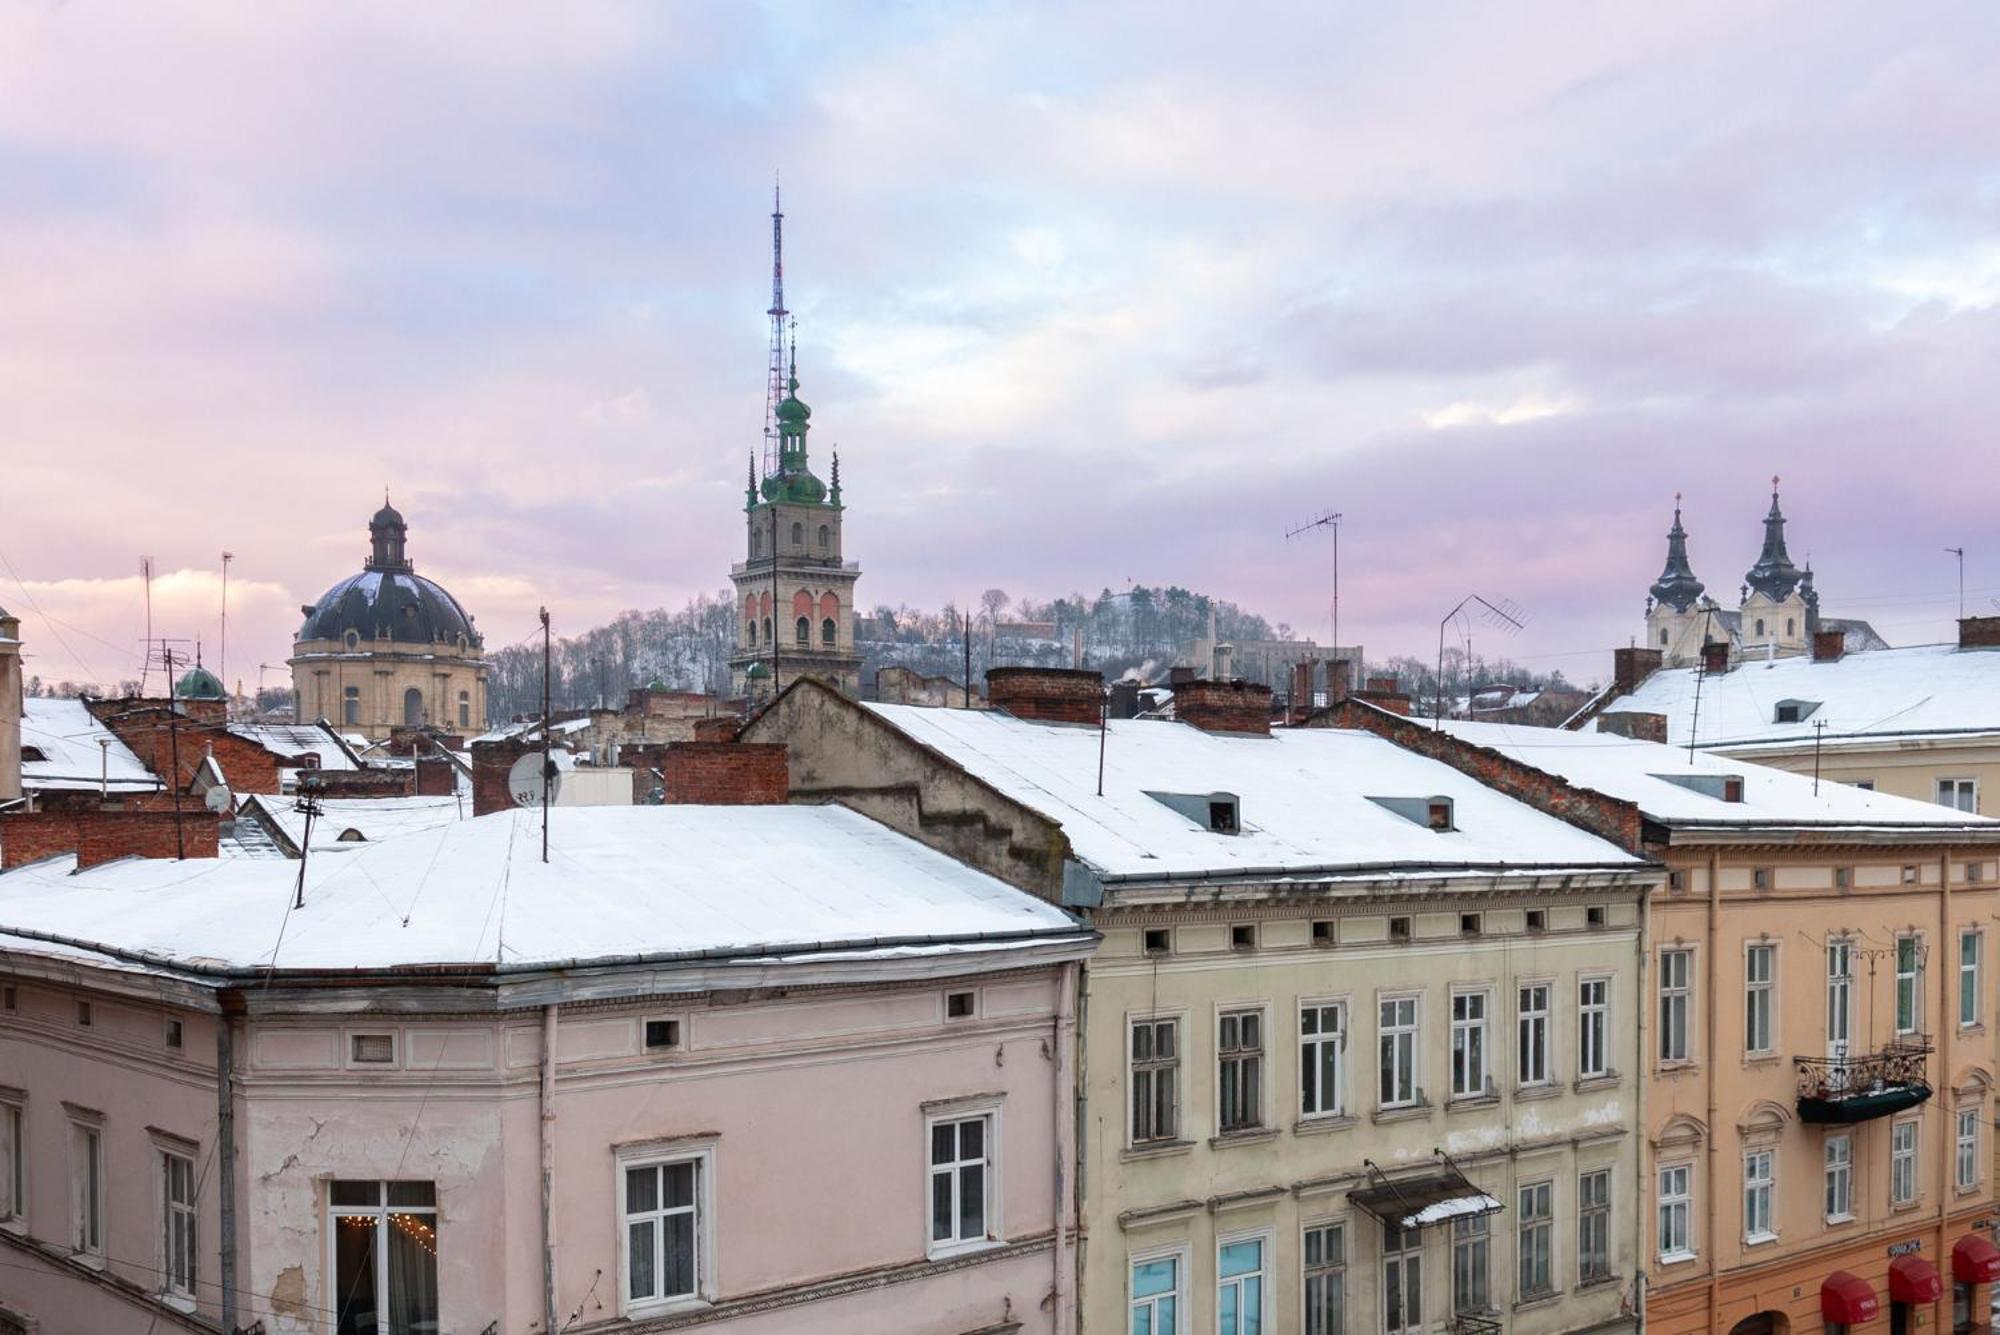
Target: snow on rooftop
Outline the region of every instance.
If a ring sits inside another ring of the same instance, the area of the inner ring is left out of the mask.
[[[539,812],[503,812],[385,841],[349,854],[308,859],[304,908],[290,911],[297,863],[244,858],[201,860],[125,859],[74,872],[74,857],[53,858],[0,874],[0,935],[53,934],[72,943],[144,955],[149,961],[254,970],[278,968],[341,970],[470,963],[522,968],[707,952],[776,955],[828,946],[863,951],[940,949],[984,937],[1029,934],[1074,941],[1082,930],[1067,914],[844,808],[829,806],[559,808],[552,822],[550,863],[541,863]]]
[[[1699,719],[1694,706],[1698,669],[1688,668],[1656,671],[1632,693],[1615,698],[1604,710],[1661,713],[1668,718],[1668,741],[1686,745],[1693,725],[1698,747],[1753,743],[1811,743],[1825,722],[1823,741],[1832,744],[1844,738],[2000,732],[2000,649],[1959,650],[1955,645],[1932,645],[1851,653],[1836,661],[1816,662],[1807,656],[1742,661],[1729,671],[1700,679]],[[1778,704],[1793,701],[1815,705],[1791,722],[1777,722]]]
[[[347,771],[359,768],[352,756],[328,730],[314,725],[295,725],[233,722],[227,728],[231,734],[255,743],[276,754],[290,758],[311,755],[317,758],[317,768],[329,771]]]
[[[97,720],[80,700],[25,697],[19,738],[23,747],[22,780],[25,791],[58,790],[96,790],[104,780],[112,793],[153,792],[162,787],[159,780],[119,738]],[[41,752],[42,760],[29,759],[25,752],[26,747]],[[108,741],[108,747],[100,748],[100,740]]]
[[[318,801],[322,814],[313,821],[312,850],[345,853],[404,835],[426,832],[472,816],[470,804],[453,795],[367,798],[323,798]],[[297,848],[305,836],[305,817],[294,798],[253,795],[245,799],[245,806],[254,804]]]
[[[1154,720],[1112,720],[1105,740],[1103,797],[1097,796],[1099,729],[1017,719],[1002,713],[875,704],[867,708],[1004,793],[1060,823],[1077,857],[1103,875],[1134,877],[1305,871],[1403,864],[1444,869],[1506,865],[1537,868],[1637,863],[1617,846],[1495,791],[1451,767],[1407,751],[1369,733],[1324,729],[1280,730],[1267,737],[1207,733],[1186,725]],[[1149,795],[1156,792],[1190,795],[1233,793],[1240,801],[1241,834],[1220,834]],[[1439,833],[1370,799],[1428,799],[1434,795],[1452,798],[1454,830]]]
[[[1520,725],[1445,721],[1445,732],[1606,796],[1632,802],[1648,816],[1662,822],[1770,824],[1837,824],[1849,826],[1980,826],[2000,831],[2000,823],[1940,806],[1824,781],[1815,795],[1812,779],[1697,749],[1691,758],[1688,749],[1614,735]],[[1661,775],[1724,777],[1742,778],[1742,801],[1734,803],[1671,781]]]

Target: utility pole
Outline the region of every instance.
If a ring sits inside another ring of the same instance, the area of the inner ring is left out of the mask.
[[[180,768],[178,760],[178,737],[177,724],[179,707],[175,693],[174,667],[172,649],[162,640],[162,652],[168,688],[168,728],[170,740],[170,784],[174,809],[177,858],[185,860],[185,847],[182,814]]]
[[[552,761],[552,729],[550,696],[551,688],[550,684],[552,653],[550,616],[545,606],[539,609],[539,617],[544,636],[544,648],[542,706],[543,752],[541,805],[542,809],[541,860],[545,865],[548,861],[550,800],[554,777],[554,767]]]
[[[1945,552],[1955,556],[1957,560],[1958,586],[1958,619],[1962,621],[1965,615],[1964,606],[1964,565],[1965,549],[1960,546],[1944,548]]]
[[[319,801],[324,785],[319,779],[305,779],[299,785],[299,795],[293,810],[305,815],[304,828],[300,850],[300,863],[296,883],[294,909],[303,909],[303,893],[311,844],[313,822],[324,813]]]
[[[1821,752],[1824,730],[1826,726],[1826,719],[1815,719],[1813,725],[1815,730],[1813,794],[1818,796],[1821,774]]]
[[[227,597],[229,564],[234,558],[232,553],[226,550],[221,553],[221,588],[220,639],[218,677],[223,686],[226,716],[229,705],[233,700],[226,669],[227,631]]]
[[[961,613],[963,640],[964,696],[963,708],[970,709],[970,688],[971,670],[970,647],[970,615],[968,610]]]

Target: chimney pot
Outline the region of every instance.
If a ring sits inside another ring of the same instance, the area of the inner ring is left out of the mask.
[[[1819,630],[1814,633],[1812,640],[1812,662],[1838,662],[1844,654],[1846,636],[1844,631],[1837,630]]]

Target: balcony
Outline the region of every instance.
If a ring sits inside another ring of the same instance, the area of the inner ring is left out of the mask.
[[[1854,1124],[1893,1114],[1927,1101],[1932,1093],[1925,1064],[1933,1049],[1927,1035],[1913,1034],[1895,1040],[1890,1046],[1874,1053],[1843,1058],[1794,1058],[1798,1073],[1798,1110],[1802,1122],[1817,1124]]]
[[[1501,1335],[1503,1328],[1501,1322],[1497,1318],[1465,1313],[1453,1315],[1447,1327],[1448,1335]]]

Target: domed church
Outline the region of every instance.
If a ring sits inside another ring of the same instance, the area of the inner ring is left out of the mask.
[[[362,571],[335,584],[317,602],[300,607],[305,618],[291,656],[296,722],[323,720],[376,741],[403,727],[430,727],[460,733],[485,727],[487,665],[474,619],[444,587],[415,573],[407,554],[408,525],[385,496],[385,505],[370,519],[370,555]]]

